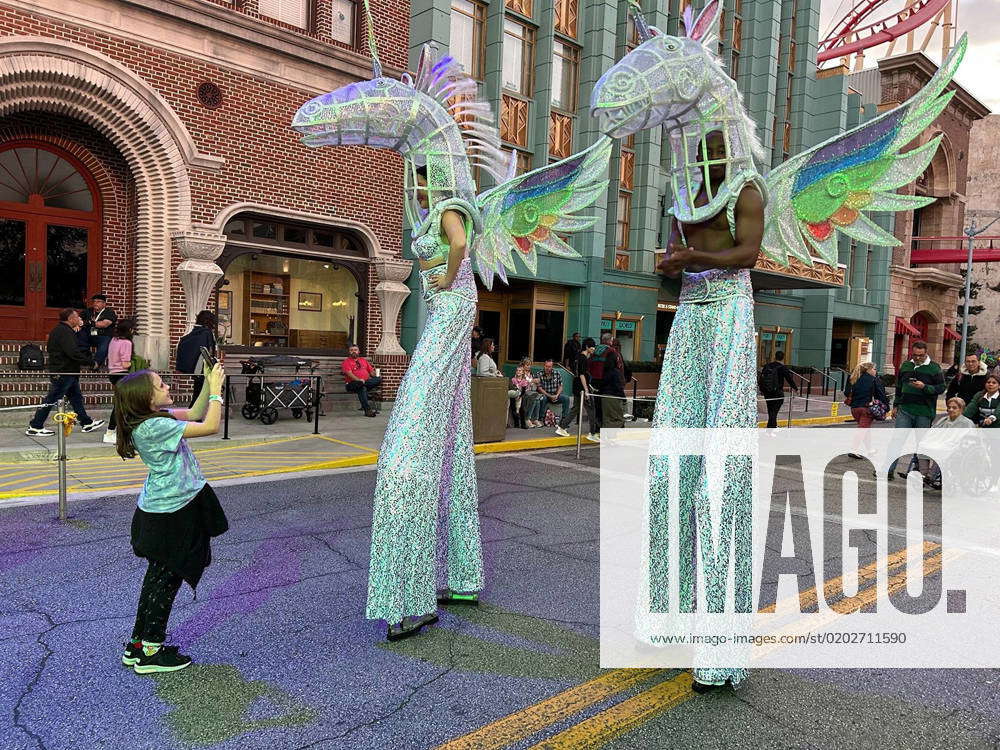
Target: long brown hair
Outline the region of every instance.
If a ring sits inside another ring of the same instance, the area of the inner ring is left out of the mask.
[[[173,418],[169,412],[154,411],[151,405],[154,392],[152,378],[154,373],[150,370],[142,370],[127,375],[117,382],[114,391],[114,402],[113,407],[117,421],[116,442],[117,453],[124,459],[135,457],[136,451],[132,438],[133,431],[143,422],[149,419],[162,417]]]

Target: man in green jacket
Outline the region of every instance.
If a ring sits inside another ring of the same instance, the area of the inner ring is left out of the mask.
[[[946,390],[944,375],[941,367],[928,356],[926,343],[918,340],[911,344],[911,358],[902,364],[897,374],[897,384],[892,410],[889,416],[895,420],[895,427],[905,429],[930,427],[935,416],[938,396]],[[888,477],[890,481],[894,478],[896,460],[888,467]],[[926,476],[927,468],[921,460],[920,471]]]

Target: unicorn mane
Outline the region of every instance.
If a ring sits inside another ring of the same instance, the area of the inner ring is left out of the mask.
[[[478,83],[463,71],[459,62],[449,55],[438,58],[436,45],[425,45],[419,61],[413,87],[438,102],[455,120],[459,126],[471,166],[481,168],[499,182],[507,179],[507,161],[500,147],[500,138],[493,113],[489,103],[479,98]]]

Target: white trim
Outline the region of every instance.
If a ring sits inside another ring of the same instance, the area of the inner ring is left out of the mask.
[[[194,228],[222,233],[225,226],[232,218],[241,213],[258,213],[276,218],[316,223],[333,228],[347,229],[355,231],[362,236],[370,260],[382,257],[394,258],[394,256],[384,251],[376,234],[364,223],[346,218],[300,211],[272,205],[245,202],[228,205],[217,214],[213,222],[208,224],[195,224]],[[281,246],[280,250],[289,251],[289,247]]]

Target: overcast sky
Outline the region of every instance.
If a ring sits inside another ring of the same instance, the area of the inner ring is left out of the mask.
[[[957,18],[959,35],[963,32],[969,33],[969,47],[956,79],[963,87],[995,113],[1000,113],[1000,82],[997,75],[1000,70],[1000,2],[996,0],[956,0],[958,7]],[[820,31],[820,39],[824,38],[833,23],[838,21],[856,4],[856,0],[822,0]],[[904,7],[904,0],[887,0],[885,9],[876,10],[868,22],[879,20]],[[932,37],[926,52],[935,62],[939,62],[941,47],[940,31]],[[874,67],[878,59],[886,54],[887,46],[866,51],[865,67]],[[919,49],[930,23],[918,29],[914,36],[914,46]],[[905,52],[905,38],[897,42],[894,53]]]

